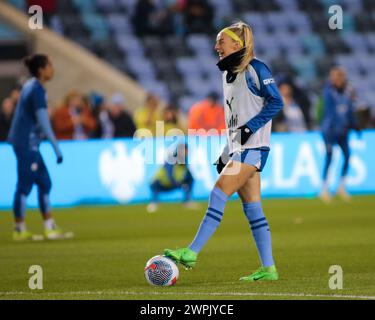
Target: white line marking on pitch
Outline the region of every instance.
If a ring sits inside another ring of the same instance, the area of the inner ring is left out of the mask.
[[[120,291],[88,291],[66,292],[22,292],[13,291],[9,292],[0,292],[0,296],[3,295],[9,296],[18,295],[28,295],[55,296],[83,295],[123,295],[127,296],[136,295],[184,295],[189,296],[193,295],[208,296],[262,296],[279,297],[283,296],[288,297],[300,297],[331,298],[352,299],[356,299],[375,300],[375,296],[354,295],[324,294],[291,293],[266,293],[244,292],[227,292],[229,293],[221,292],[176,292],[142,292]]]

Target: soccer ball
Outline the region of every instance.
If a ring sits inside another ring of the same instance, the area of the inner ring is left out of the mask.
[[[145,267],[144,271],[146,280],[152,285],[157,286],[170,286],[175,284],[179,276],[179,270],[177,266],[174,261],[169,258],[165,257],[166,256],[157,255],[148,260]]]

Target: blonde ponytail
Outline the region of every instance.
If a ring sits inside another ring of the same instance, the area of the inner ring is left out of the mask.
[[[244,45],[245,51],[241,60],[241,62],[238,67],[234,70],[236,73],[240,73],[246,70],[247,67],[250,61],[254,58],[254,54],[253,35],[251,27],[245,23],[241,21],[240,21],[233,24],[226,29],[228,29],[233,32],[242,40]]]

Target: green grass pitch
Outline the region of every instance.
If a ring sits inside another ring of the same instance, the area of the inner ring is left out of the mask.
[[[84,207],[55,210],[55,217],[59,225],[67,231],[73,231],[76,236],[73,240],[14,243],[11,239],[13,224],[10,212],[0,212],[0,299],[375,299],[375,196],[356,196],[349,204],[336,200],[328,206],[315,199],[296,200],[289,199],[264,201],[263,206],[271,228],[275,260],[280,274],[280,281],[264,283],[242,283],[238,281],[239,277],[250,273],[259,266],[258,257],[248,224],[238,200],[228,202],[221,226],[201,253],[195,270],[187,271],[180,267],[180,277],[175,287],[151,287],[144,278],[143,268],[150,257],[162,253],[165,247],[174,248],[188,245],[194,236],[206,208],[206,203],[200,203],[201,209],[196,211],[187,210],[180,204],[163,204],[158,212],[149,215],[142,205],[99,207]],[[43,269],[43,290],[30,290],[28,286],[28,270],[31,265],[40,265]],[[328,271],[331,265],[340,265],[343,270],[343,290],[331,290],[328,285],[330,275]],[[36,233],[42,233],[41,219],[37,211],[29,210],[27,214],[28,229]]]

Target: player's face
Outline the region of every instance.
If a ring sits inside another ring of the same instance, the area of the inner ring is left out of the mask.
[[[50,60],[48,60],[48,62],[44,68],[42,69],[41,70],[40,74],[42,78],[46,81],[51,80],[53,78],[54,74],[54,68]]]
[[[293,95],[292,88],[289,84],[283,84],[282,85],[281,84],[279,88],[280,94],[283,96],[281,97],[288,98],[292,98]]]
[[[233,53],[237,51],[241,48],[238,42],[235,41],[226,34],[222,32],[220,32],[217,36],[215,47],[216,52],[217,51],[220,60],[224,59],[224,58]]]
[[[333,85],[337,88],[342,88],[345,86],[346,80],[346,74],[344,70],[340,69],[335,69],[331,71],[330,76],[331,81]]]

